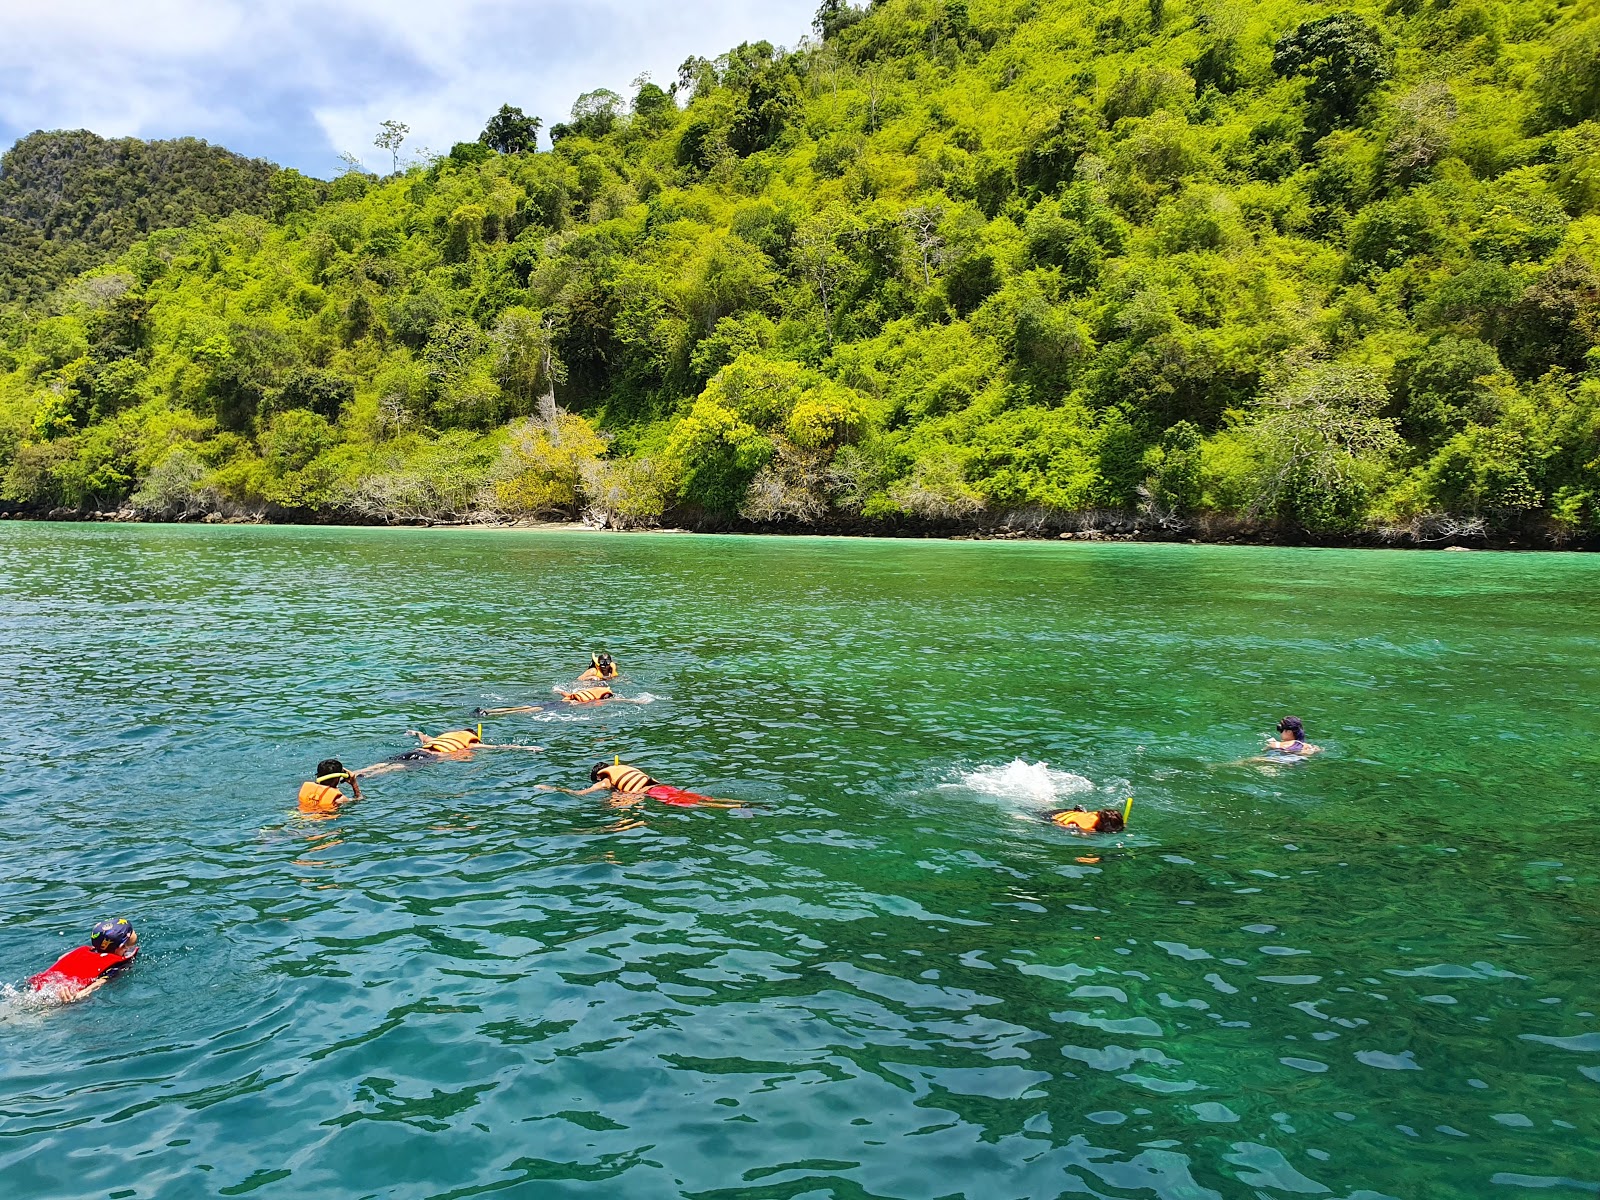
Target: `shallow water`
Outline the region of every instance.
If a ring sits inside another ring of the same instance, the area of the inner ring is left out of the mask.
[[[1001,1197],[1576,1196],[1600,1191],[1600,890],[1597,559],[1583,556],[1396,553],[1173,546],[928,543],[432,531],[121,527],[0,525],[0,663],[12,736],[0,750],[0,978],[18,986],[107,915],[135,920],[146,946],[137,966],[80,1005],[0,1001],[0,1193],[8,1200],[54,1196]],[[365,765],[406,747],[405,730],[462,728],[474,706],[541,701],[603,644],[625,665],[620,691],[654,703],[487,720],[487,740],[545,745],[539,756],[503,749],[370,780],[367,798],[328,823],[295,818],[293,791],[323,756]],[[677,785],[759,804],[753,813],[607,805],[536,788],[584,785],[590,764],[616,754]],[[1126,836],[1077,841],[1039,819],[1053,802],[1115,804],[1136,797]],[[1282,712],[1298,713],[1327,755],[1289,768],[1243,762]]]

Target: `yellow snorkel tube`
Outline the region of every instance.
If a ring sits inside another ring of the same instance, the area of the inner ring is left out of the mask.
[[[1126,826],[1133,802],[1133,797],[1129,796],[1125,803],[1123,814],[1124,825]]]

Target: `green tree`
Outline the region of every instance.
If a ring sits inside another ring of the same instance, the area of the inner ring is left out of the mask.
[[[408,126],[398,121],[391,119],[381,123],[379,132],[374,141],[374,146],[391,152],[392,162],[392,170],[397,174],[400,149],[410,131]]]
[[[1392,69],[1389,54],[1377,30],[1358,14],[1344,12],[1305,22],[1276,42],[1271,66],[1281,76],[1308,76],[1307,97],[1311,104],[1314,124],[1321,130],[1353,122],[1367,97],[1391,77]]]
[[[498,112],[491,117],[479,137],[477,142],[502,154],[534,153],[537,149],[537,136],[541,123],[540,118],[527,116],[520,107],[503,104]]]

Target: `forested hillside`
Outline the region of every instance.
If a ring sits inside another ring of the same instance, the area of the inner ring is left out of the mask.
[[[751,522],[797,528],[973,523],[1416,537],[1512,531],[1561,539],[1600,532],[1600,7],[1529,0],[1363,4],[888,0],[862,12],[828,0],[813,37],[789,52],[761,43],[685,63],[678,81],[583,95],[544,151],[510,111],[441,161],[384,180],[352,173],[325,187],[286,171],[272,184],[271,210],[159,232],[32,308],[11,307],[0,330],[0,494],[16,504],[104,508],[129,499],[147,514],[259,511],[278,516],[399,519],[587,514],[618,524]]]
[[[268,212],[268,185],[277,168],[192,138],[147,142],[131,138],[110,141],[81,130],[30,134],[0,157],[0,301],[40,299],[61,283],[126,251],[139,238],[155,230],[189,225],[198,218],[241,212],[263,215]]]

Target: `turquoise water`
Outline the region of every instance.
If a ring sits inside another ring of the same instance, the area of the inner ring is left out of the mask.
[[[0,977],[15,987],[108,915],[134,919],[146,948],[133,970],[74,1007],[0,999],[0,1194],[6,1197],[944,1197],[1577,1196],[1600,1191],[1600,835],[1596,831],[1600,559],[1582,556],[1394,553],[1177,546],[871,542],[447,531],[120,527],[0,525],[0,652],[11,737],[0,753]],[[335,822],[299,820],[292,797],[321,757],[364,765],[406,748],[405,730],[461,728],[474,706],[542,700],[603,644],[625,665],[621,692],[653,703],[487,721],[488,740],[542,744],[539,756],[502,749],[378,778]],[[584,786],[591,763],[616,753],[670,783],[760,804],[751,812],[624,808],[537,789]],[[1119,800],[1137,796],[1126,836],[1076,841],[1039,819],[1054,804]],[[1288,768],[1243,762],[1283,712],[1298,713],[1326,755]]]

